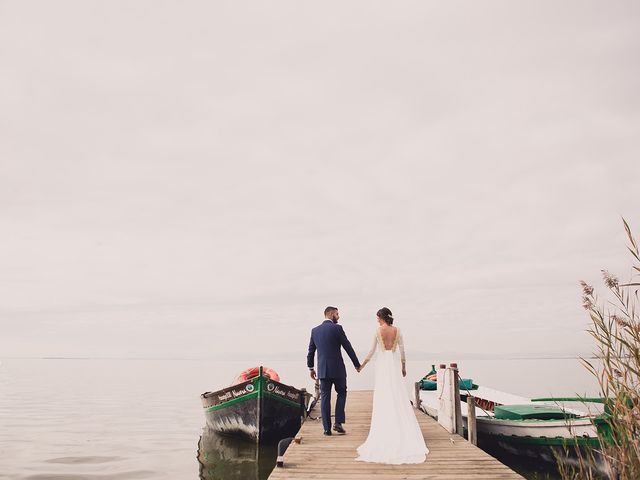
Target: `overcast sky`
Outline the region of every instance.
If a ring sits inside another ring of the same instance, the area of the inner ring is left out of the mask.
[[[640,238],[640,4],[636,2],[540,1],[356,2],[0,1],[0,356],[240,356],[247,351],[304,356],[310,327],[320,322],[325,305],[338,304],[346,330],[360,352],[367,351],[378,307],[392,308],[410,351],[497,354],[571,354],[591,351],[578,285],[580,278],[597,283],[600,269],[608,267],[625,278],[629,273],[621,215],[626,217]]]

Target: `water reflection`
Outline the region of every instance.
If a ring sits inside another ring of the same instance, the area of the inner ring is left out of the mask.
[[[201,480],[266,480],[273,469],[276,461],[277,449],[276,445],[264,445],[260,446],[243,440],[218,434],[205,427],[198,443],[198,449],[199,475]]]

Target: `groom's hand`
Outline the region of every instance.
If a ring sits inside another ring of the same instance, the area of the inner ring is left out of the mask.
[[[310,377],[314,380],[318,379],[317,378],[317,377],[316,373],[314,369],[310,369]]]

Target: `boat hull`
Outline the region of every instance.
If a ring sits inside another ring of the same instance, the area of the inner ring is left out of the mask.
[[[300,428],[305,409],[306,393],[293,387],[271,380],[267,377],[261,375],[253,379],[215,392],[207,392],[201,396],[207,426],[219,434],[238,436],[257,443],[273,443],[287,437],[294,436]]]
[[[566,445],[570,443],[577,443],[585,444],[580,439],[597,441],[597,429],[592,420],[586,419],[548,420],[514,421],[496,419],[491,417],[480,417],[476,419],[478,433],[481,434],[502,437],[507,441],[511,439],[522,444]]]

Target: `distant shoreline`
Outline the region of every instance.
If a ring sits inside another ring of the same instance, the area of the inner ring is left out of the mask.
[[[410,353],[408,355],[410,362],[419,362],[432,361],[437,363],[451,361],[449,359],[482,361],[495,360],[575,360],[588,359],[595,360],[598,358],[593,355],[575,356],[561,356],[557,355],[547,356],[507,356],[465,355],[445,354],[447,355],[436,354],[430,355],[426,360],[423,355],[419,357],[414,356],[412,361]],[[23,357],[11,356],[5,356],[0,359],[13,360],[105,360],[122,361],[126,360],[137,361],[211,361],[240,362],[248,360],[244,358],[200,357],[187,358],[185,357],[83,357],[49,356],[40,357],[30,356]],[[298,357],[269,357],[265,355],[265,361],[293,362],[299,361]],[[435,359],[448,359],[446,360],[433,360]]]

